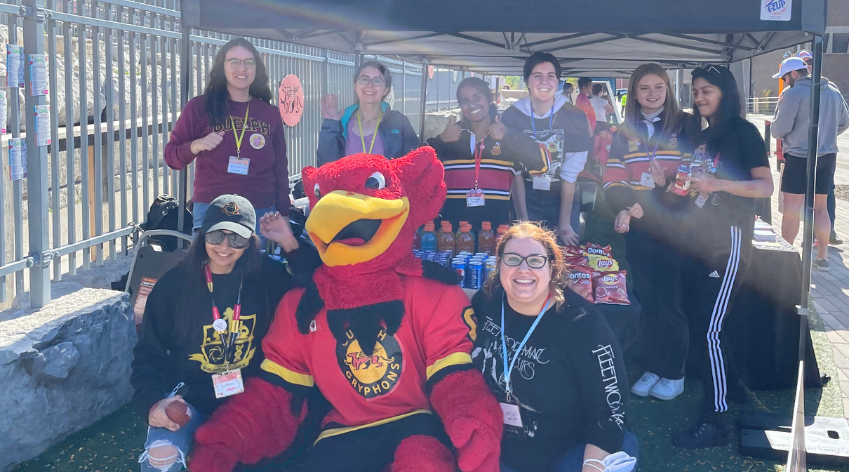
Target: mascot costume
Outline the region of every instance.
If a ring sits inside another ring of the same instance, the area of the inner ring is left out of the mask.
[[[474,314],[454,272],[412,256],[412,245],[417,228],[436,216],[446,196],[443,167],[431,147],[423,147],[398,160],[363,154],[350,156],[318,168],[307,167],[302,172],[312,211],[305,226],[323,261],[306,287],[289,291],[278,306],[273,324],[263,342],[263,377],[249,380],[244,392],[223,405],[198,432],[190,469],[196,472],[230,472],[239,462],[249,464],[282,453],[293,441],[308,409],[305,400],[316,386],[333,407],[323,421],[321,433],[300,471],[309,472],[455,472],[498,472],[503,413],[479,372],[472,368],[470,354],[475,334]]]

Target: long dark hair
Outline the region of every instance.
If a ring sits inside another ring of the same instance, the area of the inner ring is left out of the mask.
[[[265,66],[256,48],[244,38],[236,38],[225,44],[217,54],[212,68],[209,74],[209,79],[203,95],[205,99],[205,108],[209,121],[212,126],[224,123],[228,115],[227,102],[229,96],[225,71],[225,59],[228,51],[234,47],[239,46],[243,47],[251,52],[256,62],[255,78],[249,89],[250,96],[270,104],[272,100],[272,94],[269,84],[269,77]]]
[[[205,281],[203,267],[208,258],[205,240],[205,233],[199,232],[183,258],[176,267],[185,277],[185,288],[183,292],[181,312],[187,314],[174,324],[178,327],[181,335],[187,335],[198,328],[195,324],[196,317],[187,315],[207,304],[199,301],[208,299],[209,293]],[[234,266],[233,273],[241,273],[247,285],[249,278],[260,272],[263,256],[260,251],[261,242],[257,235],[253,234],[250,238],[250,244]],[[260,275],[259,280],[263,280]]]
[[[682,118],[682,113],[671,86],[668,74],[659,64],[653,63],[647,63],[641,65],[635,69],[630,78],[627,95],[628,97],[625,108],[625,113],[626,123],[629,127],[633,128],[635,124],[643,120],[641,113],[641,106],[637,99],[637,87],[640,80],[647,75],[654,75],[662,79],[666,86],[666,94],[663,111],[660,116],[663,124],[663,134],[667,136],[677,132]]]
[[[736,81],[732,73],[725,67],[712,65],[692,70],[692,77],[693,82],[700,77],[720,89],[721,96],[717,111],[710,124],[707,144],[709,149],[716,150],[724,136],[729,132],[737,120],[743,118],[743,110],[740,96]],[[697,123],[701,123],[701,116],[698,108],[694,103],[693,112]]]

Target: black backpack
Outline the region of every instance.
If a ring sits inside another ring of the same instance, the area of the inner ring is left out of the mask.
[[[176,198],[168,195],[160,195],[152,203],[147,216],[146,223],[142,224],[142,229],[146,231],[157,229],[177,231],[180,211],[178,202]],[[177,238],[168,236],[166,237],[155,237],[151,239],[160,243],[166,251],[170,252],[176,249],[178,244]],[[187,209],[183,209],[183,233],[187,235],[191,235],[193,222],[193,214]]]

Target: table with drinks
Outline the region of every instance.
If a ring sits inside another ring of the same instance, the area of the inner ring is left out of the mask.
[[[569,287],[595,306],[605,317],[623,348],[627,349],[639,336],[641,308],[632,293],[627,291],[625,271],[619,271],[618,262],[611,257],[610,247],[589,243],[581,247],[561,247],[566,265],[564,279]],[[425,224],[416,238],[413,254],[418,258],[439,264],[460,274],[459,285],[471,295],[482,288],[489,275],[496,267],[495,247],[502,234],[507,230],[508,225],[502,225],[493,233],[489,222],[482,222],[480,230],[476,235],[469,224],[461,220],[459,230],[455,233],[450,222],[442,221],[438,232],[433,221]]]

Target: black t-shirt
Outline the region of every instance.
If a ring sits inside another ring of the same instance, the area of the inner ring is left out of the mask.
[[[523,348],[511,374],[513,393],[519,404],[523,426],[522,430],[506,427],[502,443],[501,461],[520,472],[536,472],[547,470],[555,459],[574,446],[586,443],[593,444],[610,453],[620,451],[627,426],[629,403],[628,381],[621,350],[609,325],[598,310],[569,289],[565,289],[566,300],[559,309],[552,307],[545,314]],[[472,303],[478,320],[473,361],[500,402],[505,401],[501,328],[501,302],[504,291],[499,289],[491,299],[482,292],[475,294]],[[537,317],[518,314],[505,302],[505,331],[509,362]]]
[[[216,399],[211,376],[226,371],[221,341],[213,329],[212,298],[204,283],[191,285],[201,290],[190,290],[186,282],[189,276],[202,277],[200,272],[190,274],[181,265],[165,273],[156,283],[147,300],[138,343],[134,350],[131,383],[135,389],[133,402],[139,414],[146,419],[151,406],[168,395],[177,384],[184,382],[183,397],[203,415],[209,415],[227,399]],[[241,369],[243,380],[259,374],[263,355],[261,341],[269,329],[278,302],[296,283],[295,277],[288,272],[285,264],[263,256],[260,270],[245,276],[241,296],[241,327],[230,360],[233,366]],[[213,275],[214,300],[222,317],[230,321],[237,300],[242,276],[240,271],[235,270],[229,275]],[[304,243],[290,265],[309,272],[320,264],[316,249]]]
[[[702,145],[706,157],[714,161],[716,169],[715,178],[737,181],[753,180],[751,170],[758,167],[770,167],[765,143],[758,129],[751,123],[741,118],[735,118],[730,122],[713,130],[709,127],[698,135],[694,157]],[[694,223],[693,227],[695,240],[709,245],[716,231],[722,231],[722,242],[726,239],[729,225],[740,227],[744,239],[750,241],[753,236],[755,212],[755,199],[733,195],[723,192],[716,192],[708,197],[702,208],[697,207],[694,199],[691,208]]]

